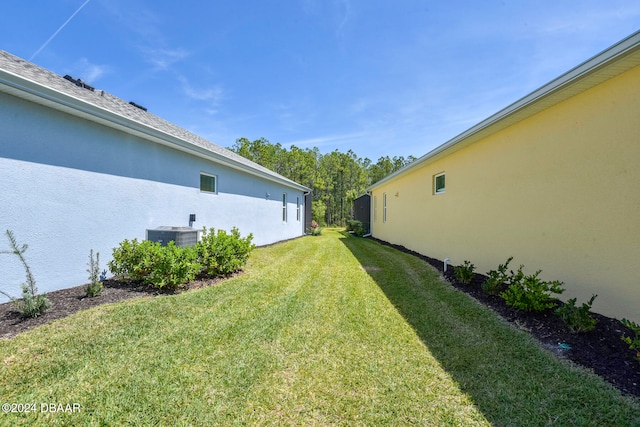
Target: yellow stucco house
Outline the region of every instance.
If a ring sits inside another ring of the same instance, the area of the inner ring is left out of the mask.
[[[564,299],[578,297],[578,305],[598,293],[592,310],[613,317],[640,320],[640,32],[637,32],[476,125],[367,189],[371,197],[371,233],[375,237],[441,260],[449,258],[454,266],[469,260],[477,266],[477,272],[484,273],[513,256],[512,268],[524,263],[526,274],[542,269],[542,279],[565,281]]]

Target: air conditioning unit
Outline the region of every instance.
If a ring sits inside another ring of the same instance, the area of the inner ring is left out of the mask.
[[[182,227],[163,226],[153,229],[146,229],[146,239],[155,242],[161,243],[162,246],[166,246],[170,241],[174,241],[176,245],[183,247],[196,245],[198,238],[198,234],[199,230],[194,229],[190,227]]]

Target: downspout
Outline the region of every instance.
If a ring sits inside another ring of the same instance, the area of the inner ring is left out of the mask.
[[[303,194],[305,202],[305,215],[304,220],[302,226],[303,227],[302,234],[305,235],[307,234],[307,230],[306,223],[307,225],[306,210],[307,212],[306,205],[306,201],[307,197],[306,196],[310,194],[312,191],[313,190],[308,190],[310,191],[303,192]]]
[[[451,261],[450,258],[445,258],[443,262],[444,262],[444,270],[442,271],[446,272],[447,270],[447,265],[450,264]]]

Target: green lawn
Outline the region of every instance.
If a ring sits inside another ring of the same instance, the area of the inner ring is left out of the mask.
[[[423,261],[368,240],[344,236],[328,229],[323,236],[302,238],[254,251],[244,274],[213,287],[172,296],[138,299],[93,309],[0,342],[0,403],[36,403],[37,413],[0,413],[1,425],[394,425],[595,425],[640,425],[640,402],[624,397],[600,379],[551,356],[524,333],[517,331],[452,287],[440,281],[437,273]],[[79,413],[40,413],[42,403],[80,404]]]

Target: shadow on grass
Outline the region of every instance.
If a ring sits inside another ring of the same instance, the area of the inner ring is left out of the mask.
[[[510,327],[496,315],[440,279],[439,273],[424,261],[371,240],[352,237],[344,232],[340,240],[352,253],[398,311],[413,328],[430,353],[437,359],[441,366],[456,382],[460,390],[469,395],[476,406],[493,425],[634,425],[640,418],[638,403],[623,397],[600,379],[562,362],[544,350],[527,334]]]

